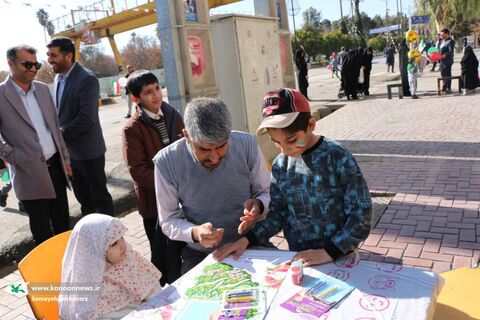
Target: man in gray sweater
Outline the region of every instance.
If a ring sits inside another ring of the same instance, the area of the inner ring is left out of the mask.
[[[179,140],[160,151],[153,160],[155,165],[155,186],[160,225],[164,234],[172,240],[184,241],[188,244],[182,251],[182,275],[191,269],[217,247],[236,240],[264,214],[269,204],[269,176],[263,156],[255,137],[247,133],[230,130],[232,126],[231,116],[226,105],[221,100],[210,98],[196,98],[188,104],[184,116],[185,128],[183,132],[185,138]]]

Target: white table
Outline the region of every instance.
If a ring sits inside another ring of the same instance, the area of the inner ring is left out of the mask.
[[[305,277],[304,285],[321,272],[352,284],[356,289],[320,320],[365,320],[396,319],[423,320],[432,318],[436,299],[441,288],[440,279],[435,273],[424,270],[404,267],[400,265],[387,264],[358,260],[355,255],[329,264],[304,269]],[[203,268],[215,262],[209,255],[204,261],[162,292],[155,298],[145,303],[124,319],[159,319],[159,314],[165,319],[190,319],[194,320],[207,319],[213,313],[218,312],[220,305],[220,301],[187,299],[184,291],[194,285],[197,276],[202,274]],[[253,274],[253,279],[264,279],[265,268],[270,262],[281,263],[289,260],[296,252],[273,250],[247,250],[238,261],[228,258],[222,261],[235,267],[245,269]],[[280,304],[290,298],[301,287],[293,285],[288,274],[279,289],[269,289],[268,293],[270,306],[266,315],[256,317],[274,320],[283,319],[319,319],[308,315],[300,314],[295,314],[283,308]]]

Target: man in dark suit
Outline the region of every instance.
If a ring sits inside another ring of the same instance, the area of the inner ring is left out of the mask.
[[[96,211],[113,216],[113,205],[112,198],[106,187],[105,164],[105,155],[106,147],[100,124],[98,111],[99,84],[95,75],[89,70],[84,68],[75,62],[75,46],[69,38],[60,37],[51,40],[47,46],[48,50],[48,61],[57,75],[55,79],[55,96],[58,116],[62,133],[69,150],[72,164],[73,174],[72,184],[75,195],[81,206],[83,216]]]
[[[8,49],[7,58],[11,73],[0,86],[0,158],[9,163],[12,173],[12,182],[17,198],[22,201],[29,218],[31,232],[37,245],[53,236],[69,229],[69,210],[66,189],[68,185],[68,178],[72,173],[68,151],[61,133],[54,103],[46,84],[33,80],[41,66],[36,57],[36,49],[25,44]]]

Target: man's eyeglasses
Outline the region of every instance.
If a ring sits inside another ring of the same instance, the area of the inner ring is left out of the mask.
[[[26,69],[32,69],[30,68],[35,67],[38,71],[41,68],[42,64],[43,63],[27,61],[23,60],[14,60],[16,61],[23,65]]]

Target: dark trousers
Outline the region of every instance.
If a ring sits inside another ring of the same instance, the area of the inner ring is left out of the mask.
[[[144,218],[143,221],[143,223],[146,235],[149,241],[150,245],[151,252],[153,252],[154,239],[157,222],[158,221],[157,218]]]
[[[184,242],[171,240],[166,236],[163,233],[160,226],[156,223],[152,253],[151,254],[151,261],[163,275],[160,280],[160,284],[163,286],[167,283],[171,284],[181,276],[181,270],[182,264],[181,257],[181,253],[186,244]]]
[[[61,233],[70,229],[69,212],[68,200],[66,190],[66,180],[59,154],[58,153],[48,160],[49,164],[48,170],[56,195],[55,199],[22,200],[25,210],[29,217],[30,227],[34,240],[37,245],[48,239],[54,235]]]
[[[109,215],[113,215],[113,203],[112,198],[106,186],[107,183],[104,169],[105,165],[105,156],[103,155],[97,158],[89,160],[71,160],[72,169],[73,169],[72,185],[76,199],[78,200],[81,206],[82,215],[85,215],[96,212]]]
[[[183,275],[192,269],[207,257],[209,255],[206,253],[194,250],[188,247],[184,247],[181,253],[182,263],[181,270],[181,274]]]
[[[452,75],[451,71],[452,65],[450,64],[446,64],[440,63],[440,68],[441,76],[444,77],[451,77]],[[446,89],[451,89],[451,80],[444,80],[443,83],[443,88],[444,92]]]
[[[308,91],[309,83],[307,78],[307,74],[302,72],[298,74],[298,81],[299,91],[303,94],[305,98],[309,99],[308,95]]]
[[[369,95],[370,79],[370,75],[371,71],[366,69],[364,69],[364,77],[363,90],[365,95]]]

